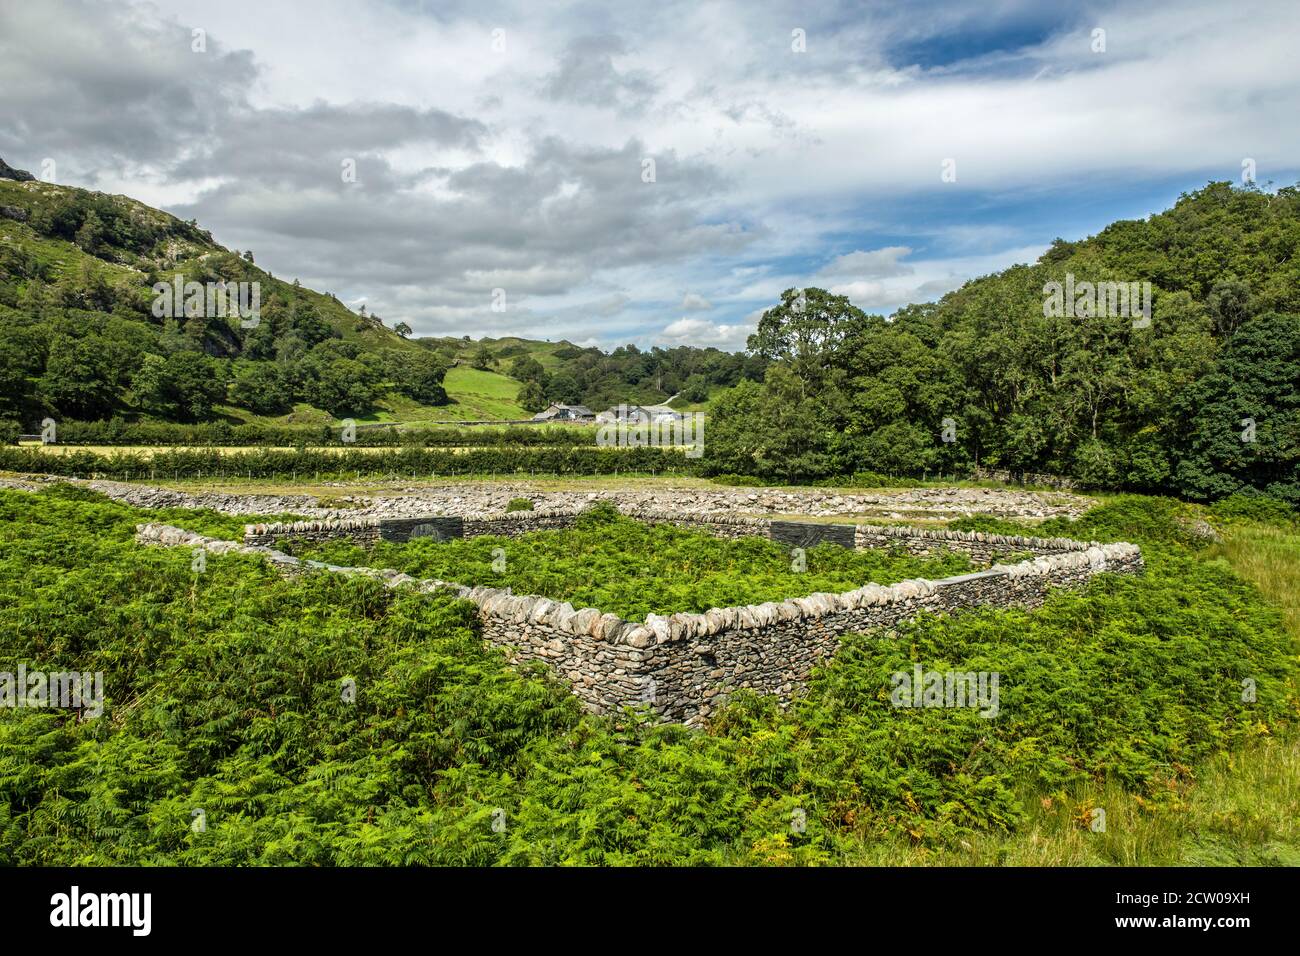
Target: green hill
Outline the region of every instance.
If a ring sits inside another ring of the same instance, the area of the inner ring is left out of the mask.
[[[674,398],[681,406],[704,408],[712,392],[761,373],[762,363],[713,349],[623,347],[608,353],[563,341],[545,342],[521,338],[403,337],[372,314],[353,311],[333,296],[272,275],[255,264],[253,252],[225,248],[195,222],[186,222],[128,197],[42,182],[4,166],[0,184],[0,431],[33,430],[42,419],[246,423],[325,424],[347,416],[362,422],[426,423],[525,418],[555,400],[601,408],[621,402],[656,403]],[[206,309],[219,286],[232,292],[242,284],[259,292],[260,308],[255,322],[228,306]],[[192,311],[185,283],[199,283],[208,296]]]
[[[129,198],[31,180],[0,179],[0,417],[29,428],[46,416],[61,420],[127,419],[316,422],[342,417],[436,418],[455,401],[442,388],[446,367],[432,351],[397,334],[376,316],[352,311],[335,297],[273,276],[255,264],[253,253],[227,249],[199,227]],[[199,283],[207,298],[191,303],[186,283]],[[244,284],[246,315],[236,310],[234,292]],[[161,300],[160,290],[182,289],[175,304]],[[230,291],[225,303],[215,297],[217,287]]]
[[[505,373],[522,384],[517,402],[528,410],[538,410],[550,402],[581,403],[597,410],[621,403],[656,404],[669,402],[681,409],[704,410],[713,395],[746,379],[760,379],[767,362],[760,357],[687,346],[643,349],[631,343],[606,352],[594,347],[581,347],[567,341],[543,342],[516,337],[472,339],[467,337],[420,339],[420,344],[434,350],[445,362]]]

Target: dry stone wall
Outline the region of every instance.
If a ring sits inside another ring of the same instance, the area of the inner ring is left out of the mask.
[[[650,524],[670,524],[702,530],[720,538],[767,537],[793,547],[813,547],[826,541],[857,549],[898,547],[914,555],[928,555],[944,549],[966,553],[978,562],[991,562],[1012,553],[1038,556],[1087,549],[1090,544],[1066,538],[1048,538],[895,526],[835,524],[787,521],[741,515],[721,515],[711,512],[668,512],[627,506],[619,508],[622,514]],[[271,546],[287,538],[316,542],[339,538],[367,546],[379,540],[406,541],[413,537],[430,536],[440,539],[486,535],[514,537],[535,531],[572,527],[581,510],[546,512],[523,511],[489,516],[456,518],[438,517],[382,518],[245,525],[245,544]]]
[[[571,684],[574,693],[595,713],[609,713],[646,704],[668,719],[699,726],[735,689],[746,688],[787,700],[803,685],[813,667],[833,655],[843,633],[886,629],[924,612],[945,613],[983,606],[1038,607],[1053,587],[1079,587],[1098,572],[1140,573],[1143,565],[1140,549],[1129,543],[1100,544],[1077,541],[897,527],[805,524],[741,516],[679,515],[630,508],[625,513],[645,521],[698,527],[725,538],[762,534],[799,547],[829,540],[860,548],[899,546],[921,555],[942,548],[965,551],[978,560],[1012,552],[1036,555],[1027,560],[940,580],[917,579],[886,586],[870,583],[847,593],[818,593],[779,602],[646,617],[645,622],[628,622],[615,615],[544,597],[513,595],[509,590],[417,579],[390,569],[346,568],[301,560],[269,547],[278,539],[299,538],[317,541],[336,536],[363,543],[423,536],[513,535],[571,525],[577,513],[525,512],[461,519],[437,527],[430,518],[247,526],[244,543],[215,541],[166,525],[139,525],[136,538],[140,543],[204,548],[215,553],[256,553],[289,573],[317,569],[379,578],[391,586],[410,586],[426,592],[446,587],[478,606],[484,638],[508,649],[513,660],[543,660]]]

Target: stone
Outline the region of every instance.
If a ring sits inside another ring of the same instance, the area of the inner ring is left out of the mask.
[[[584,608],[575,613],[572,623],[574,632],[589,635],[593,633],[593,629],[600,619],[601,612],[592,608]]]
[[[411,583],[424,592],[448,589],[476,603],[485,639],[508,648],[516,660],[543,659],[570,680],[575,694],[591,709],[608,713],[643,702],[650,681],[655,682],[655,711],[698,727],[710,712],[710,701],[724,698],[723,680],[786,700],[799,689],[813,663],[833,656],[844,631],[874,629],[883,634],[923,609],[942,612],[984,604],[1037,606],[1050,586],[1077,586],[1099,570],[1141,572],[1141,550],[1130,543],[1103,544],[998,535],[858,525],[851,527],[851,544],[861,547],[902,546],[914,554],[930,550],[930,542],[942,542],[938,550],[966,550],[976,561],[989,562],[994,553],[1012,548],[1033,555],[1027,560],[936,582],[918,578],[886,586],[871,582],[843,594],[818,592],[779,602],[711,609],[702,614],[647,615],[644,623],[629,623],[615,615],[537,595],[515,596],[509,590],[411,578],[393,569],[343,568],[311,561],[310,566],[345,575],[374,577],[393,585]],[[373,544],[380,519],[410,517],[410,513],[383,512],[356,517],[328,513],[289,525],[246,525],[244,543],[215,541],[166,525],[137,525],[137,540],[144,544],[204,548],[215,555],[234,552],[257,554],[288,574],[301,569],[303,562],[267,546],[294,527],[315,540],[341,538]],[[774,522],[695,502],[663,502],[655,507],[635,500],[629,508],[649,520],[702,527],[725,537],[770,532]],[[525,533],[539,527],[566,527],[579,509],[547,505],[546,511],[492,515],[471,510],[478,498],[466,494],[457,509],[464,535]],[[776,514],[807,503],[792,492],[763,492],[755,505]],[[197,497],[156,490],[149,506],[193,506]],[[859,496],[823,496],[827,512],[850,507]],[[147,491],[135,486],[112,487],[114,494],[137,499]],[[497,507],[503,510],[508,498],[497,488]]]
[[[645,648],[651,646],[655,641],[655,635],[650,629],[644,626],[638,626],[630,629],[623,637],[623,642],[634,648]]]

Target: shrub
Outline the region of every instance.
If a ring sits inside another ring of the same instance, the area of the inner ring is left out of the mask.
[[[1294,526],[1300,523],[1300,509],[1283,501],[1260,495],[1234,495],[1214,503],[1210,509],[1212,515],[1217,518],[1230,521],[1235,520],[1243,520]]]
[[[258,557],[212,554],[203,573],[193,571],[188,549],[140,548],[130,541],[136,521],[164,518],[58,485],[42,495],[0,489],[0,666],[104,672],[106,708],[102,718],[74,720],[53,708],[0,708],[0,865],[679,865],[847,863],[866,858],[883,838],[929,847],[955,843],[973,832],[1014,830],[1039,800],[1068,801],[1074,783],[1108,780],[1138,793],[1152,813],[1173,802],[1206,756],[1285,729],[1295,711],[1293,654],[1276,612],[1223,565],[1163,547],[1152,548],[1145,576],[1100,576],[1081,592],[1053,592],[1039,611],[1001,610],[916,619],[889,639],[852,635],[789,708],[768,697],[738,692],[705,733],[625,715],[602,719],[586,713],[543,665],[511,668],[500,650],[485,646],[469,603],[322,572],[282,577]],[[1000,716],[990,721],[962,708],[895,709],[889,702],[890,674],[915,666],[1000,673]],[[172,522],[225,537],[234,518],[179,511]],[[1115,528],[1126,512],[1162,535],[1159,504],[1150,515],[1130,503],[1089,526]],[[195,806],[208,810],[206,832],[190,829]],[[1257,682],[1257,700],[1241,700],[1246,676]],[[504,833],[491,826],[496,807],[509,814]],[[807,815],[799,833],[789,827],[795,808]],[[348,678],[358,691],[350,703],[339,692]]]
[[[843,592],[871,582],[886,584],[917,576],[940,578],[970,571],[973,565],[965,554],[945,554],[924,558],[886,550],[853,551],[831,543],[805,550],[806,569],[794,570],[788,545],[758,537],[724,541],[705,532],[668,525],[647,525],[621,515],[610,502],[602,502],[580,515],[571,529],[534,531],[515,538],[488,536],[442,542],[425,538],[402,544],[380,542],[371,549],[340,543],[300,551],[301,555],[335,564],[393,568],[420,578],[436,578],[470,586],[510,587],[516,594],[537,594],[633,619],[652,613],[665,614],[803,597],[818,591]],[[494,559],[503,549],[508,560],[503,571]]]

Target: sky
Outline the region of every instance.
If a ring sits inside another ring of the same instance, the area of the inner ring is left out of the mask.
[[[675,3],[420,2],[416,0],[157,0],[0,0],[0,158],[54,181],[133,197],[199,223],[226,247],[252,250],[259,266],[428,335],[521,336],[599,346],[710,345],[736,351],[784,288],[827,287],[871,314],[937,298],[968,279],[1037,258],[1055,238],[1081,239],[1117,219],[1146,217],[1213,179],[1241,182],[1248,162],[1261,186],[1300,180],[1300,5],[1293,0],[1102,3],[1039,2]]]

